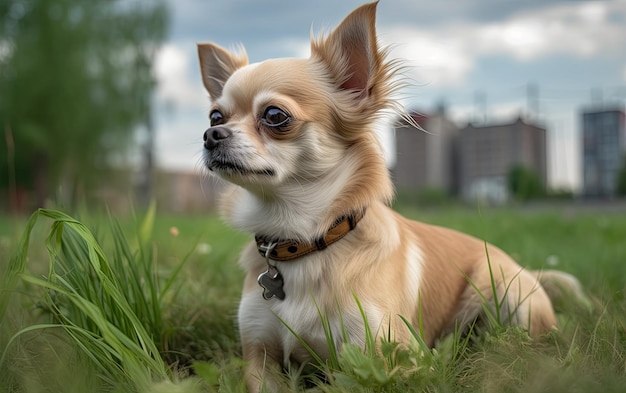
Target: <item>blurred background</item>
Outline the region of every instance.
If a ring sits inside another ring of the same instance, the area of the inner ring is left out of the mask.
[[[176,213],[214,210],[215,191],[220,187],[200,165],[203,132],[208,126],[209,98],[203,89],[197,63],[196,42],[212,41],[231,49],[242,43],[252,63],[273,57],[308,57],[309,35],[336,26],[362,0],[301,2],[286,1],[168,0],[155,1],[123,0],[0,0],[0,212],[27,212],[39,206],[104,206],[121,213],[156,199],[160,210]],[[382,44],[391,46],[391,57],[405,59],[407,87],[399,98],[427,134],[392,119],[379,130],[401,201],[482,200],[498,205],[520,200],[559,198],[613,202],[626,194],[626,1],[497,0],[433,1],[382,0],[379,5],[377,27]]]

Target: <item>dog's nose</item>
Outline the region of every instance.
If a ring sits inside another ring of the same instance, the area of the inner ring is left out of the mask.
[[[231,130],[225,127],[221,127],[212,127],[206,130],[203,137],[205,149],[212,149],[216,147],[219,143],[225,139],[229,138],[232,134]]]

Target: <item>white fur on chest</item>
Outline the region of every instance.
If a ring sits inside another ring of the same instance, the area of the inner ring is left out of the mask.
[[[323,320],[330,329],[336,350],[340,350],[346,335],[349,342],[365,347],[365,328],[364,313],[372,333],[386,337],[389,328],[393,328],[392,337],[396,338],[394,330],[403,325],[397,315],[411,319],[418,306],[418,292],[422,266],[422,257],[418,246],[410,241],[402,255],[406,258],[406,274],[403,282],[394,282],[395,286],[402,294],[402,302],[388,302],[376,295],[381,288],[370,282],[360,282],[365,271],[380,272],[395,267],[386,265],[390,262],[381,255],[371,252],[362,253],[358,260],[353,261],[351,265],[358,265],[360,269],[346,269],[341,254],[328,259],[312,256],[303,258],[302,263],[294,262],[279,263],[278,268],[282,273],[285,283],[286,298],[266,300],[262,297],[262,287],[255,288],[244,293],[239,310],[239,323],[242,336],[262,344],[281,348],[283,366],[294,360],[299,364],[313,358],[303,347],[300,340],[305,341],[323,360],[329,357],[329,343]],[[359,300],[362,310],[354,297],[360,292]],[[335,247],[342,248],[346,243],[339,242]]]
[[[258,291],[251,291],[244,294],[239,309],[239,326],[241,334],[249,338],[253,337],[260,342],[271,345],[279,345],[283,356],[283,366],[292,361],[299,363],[310,361],[314,357],[300,344],[302,339],[319,356],[324,359],[329,357],[329,344],[323,321],[326,321],[332,335],[335,348],[340,350],[346,334],[348,340],[358,345],[364,345],[365,325],[362,314],[355,301],[342,304],[330,297],[323,299],[316,297],[309,286],[303,284],[308,280],[310,285],[320,285],[321,276],[316,278],[309,275],[306,279],[296,279],[293,273],[298,270],[283,266],[286,296],[285,300],[272,299],[268,301],[262,297],[260,286]],[[364,311],[371,326],[378,326],[383,318],[383,313],[371,305],[367,305]]]

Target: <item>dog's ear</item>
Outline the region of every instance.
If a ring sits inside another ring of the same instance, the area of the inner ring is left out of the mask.
[[[326,64],[334,78],[336,84],[340,89],[353,91],[358,99],[366,98],[371,95],[377,76],[384,67],[383,62],[384,54],[380,53],[378,49],[375,26],[377,1],[361,6],[348,15],[335,30],[330,33],[326,38],[318,41],[312,40],[311,49],[312,56],[317,58]]]
[[[212,43],[202,43],[198,45],[198,52],[203,83],[212,100],[214,100],[221,96],[224,84],[234,71],[248,64],[248,59],[244,49],[240,48],[239,53],[233,54],[221,47]]]

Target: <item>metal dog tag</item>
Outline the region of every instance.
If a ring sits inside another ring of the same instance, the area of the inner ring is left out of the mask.
[[[285,293],[283,289],[284,281],[282,276],[278,270],[275,266],[269,265],[267,270],[259,275],[257,280],[260,286],[264,288],[263,295],[264,300],[269,300],[274,297],[284,301]]]

